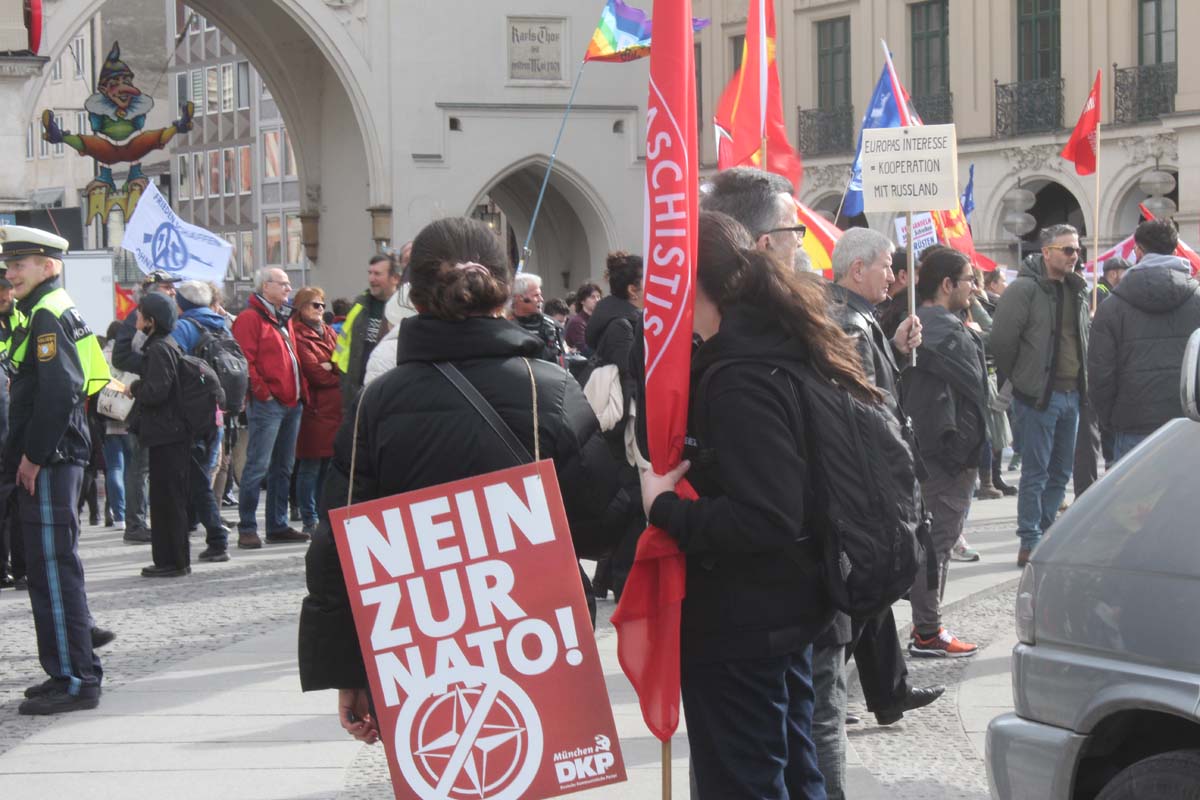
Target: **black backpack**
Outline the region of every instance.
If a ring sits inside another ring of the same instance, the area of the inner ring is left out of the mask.
[[[822,546],[822,571],[832,605],[853,617],[865,618],[878,614],[908,592],[917,576],[924,551],[933,552],[919,483],[915,439],[907,417],[902,421],[885,404],[864,402],[805,363],[760,361],[788,373],[790,386],[803,415],[806,441],[799,444],[807,454],[812,482],[812,508],[806,511],[806,523],[816,531]],[[936,561],[930,557],[926,565],[930,586],[937,586]],[[698,395],[719,366],[735,361],[716,362],[702,377]]]
[[[225,393],[214,370],[206,361],[199,357],[183,354],[179,360],[177,368],[181,412],[186,426],[193,436],[207,435],[216,429],[216,412],[225,402]]]
[[[220,407],[224,413],[231,416],[239,414],[244,410],[249,387],[248,362],[238,342],[226,330],[216,335],[209,329],[192,321],[199,331],[199,337],[193,349],[193,355],[205,361],[215,374],[223,391],[224,399]]]

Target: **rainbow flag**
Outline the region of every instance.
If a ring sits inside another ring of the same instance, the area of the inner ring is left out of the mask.
[[[584,57],[585,61],[625,62],[646,57],[650,52],[652,21],[643,11],[628,6],[621,0],[608,0]],[[709,19],[693,19],[693,29],[698,32],[709,24]]]

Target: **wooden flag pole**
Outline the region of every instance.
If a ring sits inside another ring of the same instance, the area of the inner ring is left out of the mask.
[[[916,314],[916,290],[915,255],[913,223],[912,211],[906,211],[907,234],[908,302],[909,316],[915,318]],[[909,366],[916,366],[917,355],[915,349],[911,349],[909,355]]]
[[[663,800],[671,800],[672,791],[671,768],[671,740],[667,739],[662,742],[662,796]]]
[[[1093,282],[1091,304],[1091,309],[1094,316],[1098,302],[1098,284],[1101,271],[1101,266],[1099,262],[1100,250],[1100,214],[1101,192],[1100,165],[1101,125],[1097,118],[1096,137],[1096,167],[1095,171],[1096,193],[1093,226],[1094,233],[1093,238],[1094,243],[1093,264]]]

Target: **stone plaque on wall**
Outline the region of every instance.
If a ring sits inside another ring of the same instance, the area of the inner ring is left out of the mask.
[[[565,66],[565,18],[527,17],[507,17],[507,31],[508,79],[515,82],[560,83],[567,81]]]

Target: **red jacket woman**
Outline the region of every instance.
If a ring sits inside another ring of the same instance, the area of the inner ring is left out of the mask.
[[[342,406],[339,374],[332,362],[332,355],[336,342],[336,334],[331,327],[323,323],[324,296],[320,289],[306,288],[298,292],[294,301],[295,313],[289,323],[302,375],[306,384],[305,401],[296,449],[296,459],[323,459],[332,456],[334,438],[342,420]]]

